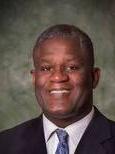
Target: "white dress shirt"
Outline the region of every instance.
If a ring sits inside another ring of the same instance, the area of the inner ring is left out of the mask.
[[[70,125],[65,128],[64,129],[69,135],[68,143],[69,147],[69,154],[74,154],[75,151],[80,141],[80,140],[84,133],[93,116],[94,112],[94,108],[92,108],[91,112],[83,118],[76,122]],[[45,115],[43,115],[43,125],[45,137],[45,139],[47,151],[48,154],[55,154],[55,152],[57,148],[59,142],[58,139],[57,135],[55,131],[57,129],[63,129],[58,127],[53,123],[47,119]]]

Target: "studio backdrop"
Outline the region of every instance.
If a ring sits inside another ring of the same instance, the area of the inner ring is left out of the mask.
[[[56,24],[61,24],[63,23],[76,25],[84,31],[90,36],[92,40],[94,45],[96,64],[98,66],[101,68],[101,79],[98,87],[94,92],[94,104],[107,116],[111,119],[115,120],[115,1],[113,0],[1,0],[0,3],[0,130],[6,129],[14,126],[25,121],[35,117],[40,114],[40,109],[35,98],[34,93],[34,88],[32,85],[32,79],[29,71],[33,68],[32,59],[32,49],[36,40],[37,36],[45,29],[49,26]]]

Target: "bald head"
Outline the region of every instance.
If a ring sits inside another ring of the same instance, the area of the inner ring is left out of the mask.
[[[38,38],[35,45],[33,51],[33,55],[34,63],[35,65],[36,57],[36,52],[38,52],[38,50],[41,44],[42,44],[47,40],[53,39],[55,38],[59,38],[75,40],[77,45],[79,42],[81,50],[84,52],[86,60],[87,60],[90,66],[93,66],[94,64],[94,56],[93,45],[91,40],[88,35],[77,27],[72,25],[62,24],[59,25],[55,25],[50,27],[41,33],[41,34]]]

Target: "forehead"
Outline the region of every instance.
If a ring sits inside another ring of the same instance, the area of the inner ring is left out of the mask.
[[[75,57],[79,55],[80,55],[84,54],[82,53],[82,49],[80,45],[80,41],[78,40],[67,38],[52,38],[54,39],[49,39],[41,43],[40,46],[36,49],[36,53],[35,56],[40,58],[43,57],[47,57],[57,55],[55,56],[63,55],[61,56]]]

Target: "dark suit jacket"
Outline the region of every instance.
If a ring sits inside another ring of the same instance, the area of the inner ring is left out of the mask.
[[[39,116],[41,117],[29,121],[22,124],[13,128],[0,133],[0,154],[47,154],[46,149],[45,141],[44,137],[42,120],[42,116]],[[76,150],[75,154],[115,154],[115,122],[113,122],[104,117],[96,108],[94,117],[90,123],[81,140]]]

